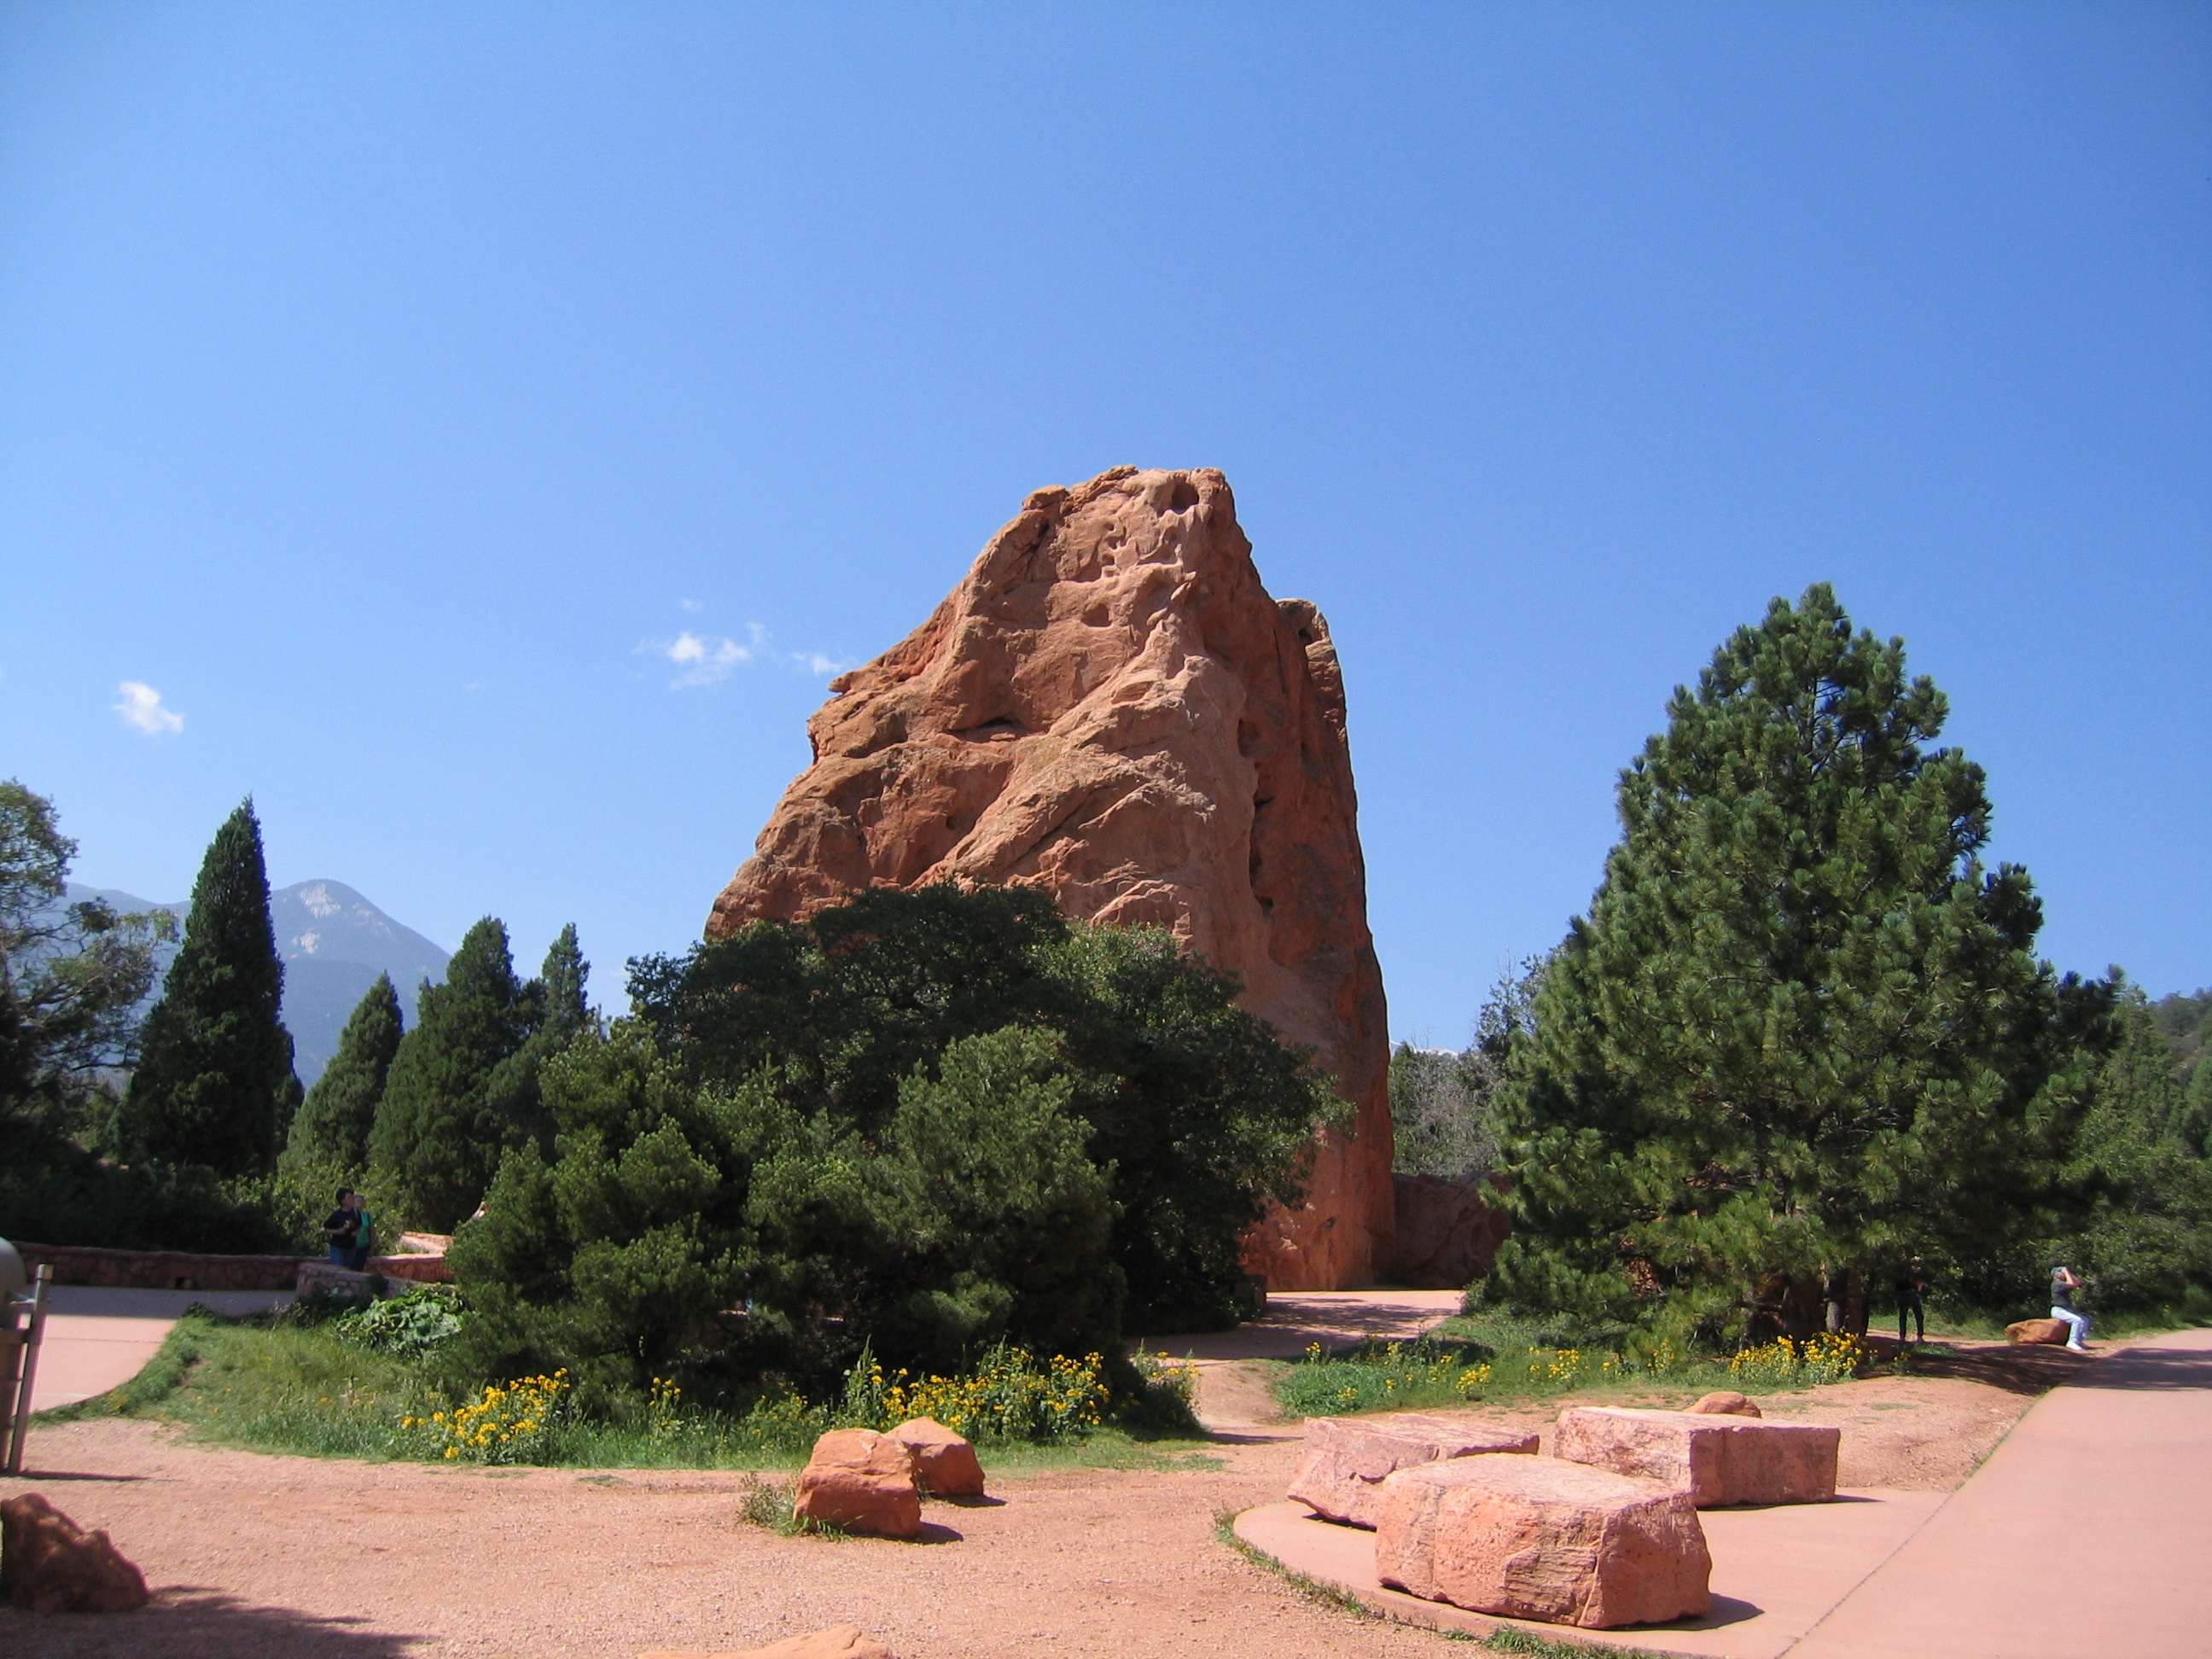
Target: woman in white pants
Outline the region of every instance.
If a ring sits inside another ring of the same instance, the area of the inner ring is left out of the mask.
[[[2070,1334],[2067,1346],[2073,1352],[2086,1352],[2086,1341],[2090,1328],[2090,1320],[2073,1308],[2073,1293],[2080,1285],[2080,1281],[2067,1265],[2054,1266],[2051,1275],[2051,1317],[2069,1326]]]

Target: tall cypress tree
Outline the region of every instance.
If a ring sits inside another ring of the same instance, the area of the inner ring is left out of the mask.
[[[509,1111],[493,1086],[495,1073],[521,1049],[536,1024],[538,996],[516,979],[504,923],[488,915],[471,927],[449,963],[443,985],[424,985],[418,1000],[417,1024],[403,1036],[392,1063],[370,1138],[372,1185],[395,1206],[406,1226],[446,1233],[471,1212],[482,1198],[513,1133]]]
[[[1886,1273],[1915,1254],[1959,1262],[1985,1255],[2037,1226],[2036,1196],[2052,1190],[2086,1092],[2112,988],[2061,981],[2032,953],[2041,911],[2023,870],[1980,865],[1990,815],[1982,770],[1955,750],[1929,748],[1948,712],[1932,682],[1905,678],[1903,643],[1858,633],[1824,584],[1733,635],[1620,782],[1622,835],[1591,903],[1548,964],[1497,1114],[1520,1216],[1492,1285],[1501,1297],[1528,1307],[1698,1327],[1709,1335],[1814,1329],[1851,1272]]]
[[[388,1073],[403,1037],[402,1010],[390,975],[381,973],[348,1019],[333,1059],[310,1090],[293,1124],[283,1158],[288,1168],[332,1172],[340,1179],[357,1178],[368,1165],[369,1138]]]
[[[563,1044],[582,1029],[589,1018],[585,987],[590,967],[581,953],[574,922],[565,925],[547,952],[541,969],[540,982],[543,988],[543,1029]]]
[[[291,1037],[279,1020],[284,972],[274,939],[261,830],[249,798],[227,819],[210,844],[194,887],[182,945],[143,1029],[140,1058],[117,1116],[116,1139],[128,1155],[207,1165],[227,1176],[264,1172],[272,1168],[298,1092]]]

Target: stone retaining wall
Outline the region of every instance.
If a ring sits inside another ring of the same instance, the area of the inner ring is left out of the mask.
[[[28,1273],[34,1275],[40,1262],[52,1264],[53,1283],[61,1285],[201,1291],[292,1291],[302,1259],[295,1255],[215,1255],[48,1245],[13,1240]]]

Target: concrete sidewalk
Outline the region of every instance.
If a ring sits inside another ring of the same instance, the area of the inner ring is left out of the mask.
[[[223,1314],[251,1313],[285,1304],[293,1299],[290,1292],[176,1291],[58,1286],[52,1290],[34,1383],[33,1412],[77,1402],[121,1385],[137,1374],[158,1349],[185,1307],[198,1303]]]
[[[2046,1395],[1936,1515],[1790,1651],[1790,1659],[2075,1659],[2092,1654],[2145,1659],[2212,1656],[2212,1330],[2155,1336],[2084,1364],[2081,1377]]]

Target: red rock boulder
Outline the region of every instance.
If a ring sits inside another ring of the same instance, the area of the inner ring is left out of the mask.
[[[15,1607],[46,1613],[62,1612],[104,1613],[130,1611],[145,1606],[149,1595],[141,1571],[116,1548],[105,1531],[82,1529],[40,1495],[33,1492],[0,1502],[0,1590]]]
[[[1314,1053],[1358,1113],[1317,1147],[1302,1207],[1271,1214],[1247,1241],[1247,1267],[1278,1291],[1367,1285],[1390,1259],[1395,1217],[1385,996],[1367,920],[1341,676],[1325,621],[1309,602],[1273,599],[1261,583],[1222,474],[1116,468],[1079,486],[1035,491],[924,624],[883,656],[831,682],[832,700],[808,723],[814,763],[787,791],[749,858],[716,901],[706,931],[720,938],[763,917],[794,921],[872,886],[910,889],[940,882],[1036,886],[1077,919],[1161,927],[1242,981],[1241,1004]]]
[[[1510,1214],[1499,1201],[1497,1177],[1476,1176],[1457,1180],[1436,1176],[1394,1174],[1395,1232],[1394,1255],[1386,1269],[1390,1281],[1413,1288],[1457,1290],[1489,1273],[1498,1248],[1510,1235]]]
[[[2007,1340],[2013,1344],[2064,1346],[2069,1341],[2071,1328],[2065,1322],[2056,1319],[2044,1318],[2017,1322],[2007,1326]]]
[[[659,1650],[641,1652],[638,1659],[896,1659],[890,1649],[861,1632],[855,1626],[848,1624],[775,1642],[766,1646],[736,1651],[677,1650]]]
[[[870,1430],[851,1429],[829,1431],[817,1439],[808,1463],[799,1477],[794,1513],[799,1521],[830,1524],[851,1533],[896,1538],[918,1537],[921,1528],[921,1500],[914,1473],[912,1455],[901,1442]]]
[[[922,1418],[904,1422],[889,1431],[889,1437],[902,1444],[909,1453],[917,1482],[924,1493],[942,1498],[985,1495],[985,1474],[971,1442],[933,1419]]]
[[[1444,1460],[1401,1470],[1384,1481],[1374,1559],[1380,1581],[1416,1595],[1497,1615],[1601,1628],[1698,1616],[1709,1610],[1711,1559],[1700,1522],[1686,1492],[1549,1457],[1479,1456]]]
[[[1286,1495],[1307,1506],[1322,1519],[1372,1529],[1380,1516],[1382,1483],[1398,1470],[1440,1460],[1490,1454],[1535,1454],[1539,1435],[1504,1425],[1429,1413],[1395,1413],[1352,1419],[1313,1418],[1304,1424],[1305,1450]]]
[[[1702,1396],[1684,1409],[1689,1414],[1740,1416],[1758,1419],[1763,1416],[1759,1407],[1743,1394],[1733,1391],[1713,1391]]]
[[[1654,1481],[1689,1492],[1697,1508],[1823,1502],[1835,1496],[1840,1430],[1829,1425],[1771,1423],[1740,1416],[1604,1407],[1571,1407],[1561,1413],[1553,1442],[1554,1457]]]

